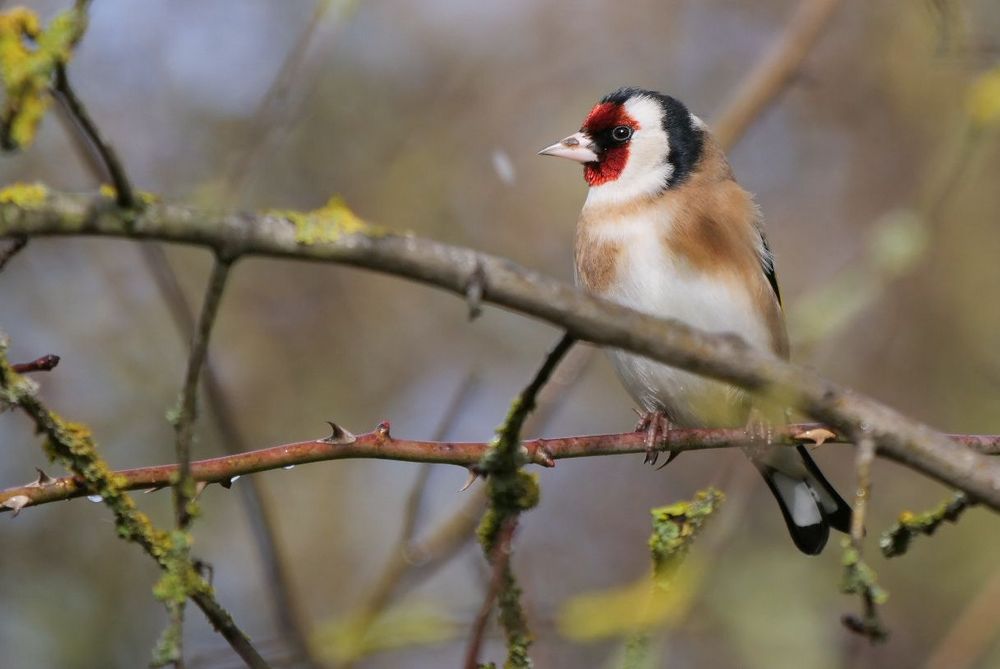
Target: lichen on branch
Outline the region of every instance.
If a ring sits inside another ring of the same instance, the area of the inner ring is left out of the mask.
[[[266,214],[286,219],[295,226],[295,239],[299,244],[306,245],[336,241],[346,235],[362,233],[369,235],[383,234],[379,228],[364,221],[351,210],[340,196],[332,196],[323,207],[307,212],[292,210],[270,210]]]
[[[101,500],[114,514],[116,531],[121,538],[140,545],[165,572],[166,576],[157,586],[157,594],[169,602],[175,600],[182,593],[196,602],[214,626],[251,667],[264,667],[268,666],[224,608],[216,601],[211,587],[194,569],[189,560],[178,558],[183,548],[176,543],[177,538],[155,527],[148,516],[139,510],[126,489],[126,479],[112,470],[100,456],[90,430],[84,425],[67,421],[45,407],[37,397],[35,385],[14,371],[8,360],[6,339],[0,334],[0,402],[22,409],[33,421],[38,432],[45,437],[44,449],[49,458],[72,471],[87,494],[100,496]]]
[[[898,522],[882,534],[879,544],[884,556],[888,558],[900,556],[907,551],[912,540],[919,535],[931,536],[943,522],[956,523],[964,511],[976,503],[965,494],[957,491],[950,500],[944,501],[932,510],[918,514],[906,510],[899,515]]]
[[[0,82],[3,86],[5,98],[0,113],[0,146],[5,150],[14,150],[30,145],[34,138],[39,124],[52,101],[51,86],[57,69],[64,66],[70,61],[74,49],[87,28],[87,14],[81,7],[75,7],[58,14],[43,31],[37,14],[23,7],[16,7],[0,14]]]

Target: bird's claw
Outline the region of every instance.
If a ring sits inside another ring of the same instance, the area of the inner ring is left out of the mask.
[[[645,432],[645,451],[644,464],[655,465],[659,456],[658,446],[668,434],[670,428],[670,424],[665,415],[659,411],[655,411],[643,413],[636,411],[641,417],[635,428],[635,432]],[[678,453],[671,451],[666,462],[657,469],[662,469],[674,459]]]

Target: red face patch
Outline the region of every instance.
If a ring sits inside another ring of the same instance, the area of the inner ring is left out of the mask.
[[[617,179],[627,164],[629,153],[629,142],[615,142],[611,136],[612,129],[619,126],[628,126],[635,132],[640,126],[625,110],[623,105],[609,102],[596,105],[588,115],[581,129],[593,139],[598,149],[599,161],[584,164],[584,178],[590,186],[598,186]]]

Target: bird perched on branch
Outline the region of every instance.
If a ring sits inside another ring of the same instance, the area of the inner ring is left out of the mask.
[[[788,343],[773,259],[765,238],[761,216],[752,196],[736,182],[730,165],[705,123],[674,97],[643,89],[625,88],[604,97],[590,112],[579,131],[539,152],[582,163],[589,190],[578,224],[575,254],[577,284],[594,294],[658,317],[675,319],[709,332],[737,334],[751,346],[788,358]],[[719,427],[745,424],[752,409],[748,397],[737,388],[615,349],[609,353],[622,382],[643,411],[638,429],[646,430],[647,462],[655,464],[658,446],[670,426]],[[759,438],[744,448],[776,498],[796,546],[807,554],[819,554],[827,541],[830,527],[849,532],[851,510],[828,482],[803,446],[796,449],[769,446]]]

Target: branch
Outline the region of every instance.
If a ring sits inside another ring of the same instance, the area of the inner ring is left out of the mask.
[[[500,529],[497,544],[490,559],[492,566],[491,576],[486,595],[473,623],[463,665],[464,669],[477,669],[481,666],[478,661],[488,622],[495,602],[505,581],[509,576],[509,566],[512,540],[517,523],[516,517],[512,517],[503,523]]]
[[[333,436],[323,439],[295,442],[247,452],[191,462],[191,475],[195,481],[229,486],[239,476],[315,462],[361,458],[454,465],[467,468],[479,463],[491,445],[486,442],[438,442],[395,438],[383,428],[355,436],[337,427]],[[621,433],[534,439],[521,441],[525,456],[531,464],[550,467],[558,460],[576,458],[641,453],[645,451],[645,435],[642,431]],[[666,433],[658,448],[675,452],[745,446],[747,435],[743,429],[672,429]],[[0,507],[10,508],[9,500],[21,496],[25,498],[22,508],[89,495],[76,477],[68,476],[0,490]],[[115,471],[126,490],[157,489],[171,485],[179,473],[176,463]],[[810,423],[773,428],[771,444],[789,446],[813,441],[811,434],[828,428]],[[992,455],[1000,454],[1000,435],[949,435],[971,451]],[[845,436],[837,433],[824,443],[848,443]]]
[[[15,373],[21,374],[44,371],[50,371],[56,367],[60,361],[60,356],[52,354],[48,354],[26,363],[17,363],[10,366]]]
[[[14,237],[9,245],[0,252],[0,272],[4,269],[9,261],[26,247],[28,242],[28,237]]]
[[[179,410],[175,424],[176,439],[175,448],[179,468],[175,493],[175,513],[178,530],[186,530],[194,514],[189,506],[195,494],[194,485],[190,469],[190,451],[193,438],[194,425],[197,418],[197,390],[201,371],[206,359],[210,334],[215,321],[230,269],[228,261],[217,258],[213,266],[201,313],[193,337],[182,390]]]
[[[125,209],[131,209],[137,204],[133,190],[120,160],[110,144],[104,140],[99,130],[87,111],[83,103],[76,95],[69,82],[64,65],[58,64],[55,71],[55,82],[53,90],[56,98],[60,102],[79,130],[87,139],[99,157],[115,190],[116,201],[119,206]]]
[[[955,444],[945,436],[869,398],[819,377],[816,373],[753,349],[735,336],[705,333],[677,321],[660,319],[587,294],[501,258],[408,235],[392,234],[356,223],[319,225],[310,220],[309,236],[296,239],[297,224],[287,216],[214,213],[172,205],[150,204],[140,212],[121,212],[105,199],[46,191],[45,196],[28,202],[0,204],[0,237],[55,235],[96,235],[188,243],[209,247],[226,257],[260,255],[328,262],[363,267],[446,289],[464,298],[469,278],[478,272],[482,279],[484,301],[548,321],[581,340],[634,353],[685,370],[758,392],[786,398],[788,404],[837,429],[852,432],[864,427],[876,443],[877,453],[969,494],[994,510],[1000,510],[1000,465]]]
[[[818,40],[840,4],[840,0],[810,0],[799,3],[798,7],[779,40],[743,81],[725,107],[725,111],[713,125],[713,131],[716,138],[724,148],[729,148],[759,116],[764,109],[786,88],[800,68],[805,58]]]

